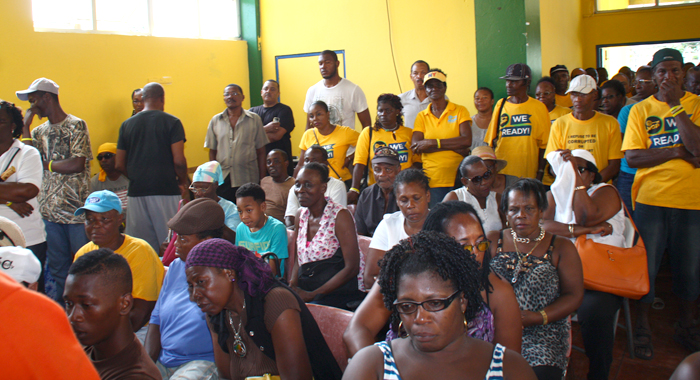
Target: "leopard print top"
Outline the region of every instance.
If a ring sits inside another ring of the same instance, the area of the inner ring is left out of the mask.
[[[490,263],[494,272],[511,283],[521,310],[528,310],[538,312],[556,300],[560,295],[560,284],[557,269],[552,263],[551,258],[556,236],[553,235],[547,251],[543,257],[529,256],[524,252],[504,252],[502,248],[503,231],[501,231],[496,254]],[[566,318],[544,325],[529,326],[523,329],[522,344],[522,355],[531,366],[555,366],[565,371],[569,360],[566,356],[569,349],[570,322]]]

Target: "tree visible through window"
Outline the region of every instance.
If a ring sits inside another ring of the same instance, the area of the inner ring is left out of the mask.
[[[238,0],[32,0],[34,30],[39,31],[90,32],[169,37],[215,39],[240,39],[240,28]]]

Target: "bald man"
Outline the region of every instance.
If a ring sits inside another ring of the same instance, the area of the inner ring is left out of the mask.
[[[123,122],[119,132],[115,168],[128,177],[129,181],[127,196],[129,208],[126,223],[126,234],[147,241],[157,253],[161,244],[168,235],[167,221],[176,214],[180,198],[188,199],[190,182],[187,173],[187,164],[184,152],[185,132],[182,124],[177,117],[164,112],[164,89],[159,83],[148,83],[143,89],[144,110]]]
[[[133,331],[130,320],[130,313],[133,306],[131,269],[125,258],[109,249],[103,248],[85,254],[77,259],[70,267],[63,296],[67,315],[76,336],[85,349],[86,353],[98,372],[102,380],[131,378],[148,379],[162,379],[160,372],[139,341]]]

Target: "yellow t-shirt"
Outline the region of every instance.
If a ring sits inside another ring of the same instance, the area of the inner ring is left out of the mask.
[[[369,170],[368,181],[368,185],[374,184],[375,182],[371,165],[371,160],[374,156],[374,150],[380,147],[388,146],[398,152],[402,170],[410,168],[415,160],[416,156],[414,156],[410,147],[413,130],[404,126],[400,126],[395,132],[388,132],[381,128],[377,131],[372,130],[372,138],[371,145],[369,140],[370,128],[364,128],[357,141],[354,164],[360,164],[367,165]],[[368,152],[369,154],[369,165],[368,162]]]
[[[414,131],[423,133],[425,139],[446,139],[458,137],[460,136],[459,124],[472,120],[469,113],[464,106],[458,105],[449,101],[439,119],[432,114],[430,106],[426,109],[418,113],[414,125]],[[455,178],[457,173],[457,169],[463,158],[462,155],[451,150],[445,150],[431,153],[422,153],[421,158],[425,174],[430,178],[430,187],[453,187],[455,183]]]
[[[662,207],[693,210],[700,210],[700,191],[697,186],[700,182],[700,169],[696,169],[689,163],[681,159],[673,159],[655,167],[638,169],[632,187],[632,200],[648,205]],[[676,124],[675,118],[671,116],[669,106],[664,102],[657,100],[653,95],[634,105],[631,109],[622,147],[622,151],[644,149],[662,149],[683,146]],[[700,98],[687,91],[681,100],[681,104],[692,121],[696,126],[700,126]]]
[[[556,94],[555,95],[555,104],[563,107],[570,108],[574,105],[573,104],[570,97],[570,93],[563,96]]]
[[[552,111],[549,112],[550,121],[553,123],[558,118],[572,112],[573,109],[560,106],[555,104],[555,106]],[[545,167],[545,173],[542,180],[543,184],[547,185],[551,185],[555,179],[549,172],[549,164],[547,163]]]
[[[498,137],[494,150],[497,157],[506,160],[509,164],[499,173],[512,175],[518,177],[536,178],[539,162],[539,150],[546,148],[551,124],[547,107],[539,101],[531,97],[526,102],[519,104],[506,102],[501,112],[500,119],[497,113],[504,99],[499,100],[495,106],[495,110],[484,140],[489,146],[494,147],[493,140]]]
[[[600,172],[608,166],[609,160],[622,159],[624,156],[621,150],[621,134],[618,121],[614,117],[597,112],[593,117],[584,121],[578,120],[570,113],[557,119],[552,126],[545,156],[552,151],[563,149],[584,149],[590,152],[595,159],[597,168]]]
[[[353,129],[343,126],[337,125],[331,134],[327,135],[322,135],[317,128],[306,130],[303,135],[299,146],[302,151],[306,150],[311,146],[315,144],[321,145],[328,153],[328,159],[329,165],[335,170],[329,170],[330,176],[345,181],[352,178],[352,175],[347,167],[343,167],[345,160],[347,151],[350,146],[356,146],[359,133]]]
[[[149,244],[145,241],[125,234],[125,238],[123,244],[114,252],[121,255],[127,260],[132,272],[132,281],[133,285],[132,294],[134,298],[142,299],[146,301],[157,301],[163,281],[164,275],[164,268],[162,262]],[[87,242],[75,255],[74,260],[89,252],[100,248],[92,242]]]

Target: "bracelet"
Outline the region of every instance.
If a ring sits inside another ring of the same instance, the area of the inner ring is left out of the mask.
[[[360,194],[360,193],[359,189],[353,187],[348,190],[356,193],[359,194]]]
[[[48,168],[49,172],[52,172],[52,166],[53,160],[51,160],[48,165]]]
[[[671,114],[674,118],[675,117],[681,113],[685,112],[685,111],[682,105],[677,105],[679,106],[672,107],[671,110]]]
[[[440,149],[441,149],[441,144],[440,139],[436,139],[437,143],[437,148]]]
[[[582,185],[580,186],[575,187],[575,191],[581,190],[585,190],[586,188],[586,186]]]
[[[540,169],[536,172],[540,173],[544,173],[544,169]]]
[[[542,316],[543,317],[543,321],[542,325],[547,325],[548,323],[548,318],[546,312],[544,310],[540,310],[539,312]]]
[[[570,233],[572,238],[576,237],[574,235],[574,224],[569,224],[568,227]]]
[[[7,203],[6,201],[6,206],[8,206],[8,207],[12,205],[13,203],[9,201]]]
[[[23,138],[19,141],[23,142],[28,141],[33,141],[33,139],[31,138]]]

